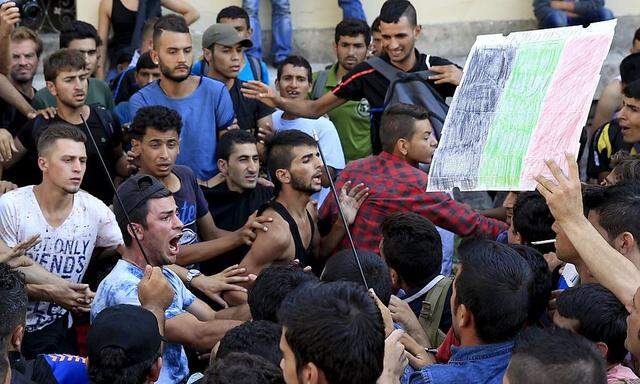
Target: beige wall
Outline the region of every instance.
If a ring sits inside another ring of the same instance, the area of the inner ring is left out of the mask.
[[[531,0],[414,0],[413,2],[417,9],[420,23],[427,24],[478,21],[505,20],[519,20],[533,18],[531,7]],[[294,28],[301,29],[310,29],[333,28],[343,15],[337,4],[337,0],[291,0],[291,6]],[[194,32],[201,32],[215,21],[215,16],[219,10],[229,5],[240,5],[242,0],[187,0],[195,5],[201,14],[201,18],[192,28]],[[640,0],[607,0],[607,6],[617,15],[640,15]],[[99,0],[78,0],[77,4],[78,18],[89,22],[97,26],[97,12]],[[371,22],[385,0],[362,0],[366,14]],[[269,30],[269,0],[261,0],[261,20],[265,28]]]

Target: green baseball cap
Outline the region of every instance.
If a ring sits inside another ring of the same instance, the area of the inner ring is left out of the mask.
[[[202,38],[202,49],[207,48],[208,49],[214,44],[218,44],[226,46],[233,46],[240,43],[242,46],[248,48],[253,46],[252,41],[239,35],[239,34],[232,25],[226,24],[213,24],[204,31]]]

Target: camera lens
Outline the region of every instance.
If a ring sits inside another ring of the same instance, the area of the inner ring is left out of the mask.
[[[32,2],[24,4],[22,10],[22,17],[26,19],[36,19],[39,15],[41,10],[37,3],[33,2]]]

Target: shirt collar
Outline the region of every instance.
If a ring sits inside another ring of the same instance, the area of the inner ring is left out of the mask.
[[[328,87],[332,88],[336,86],[339,82],[337,78],[338,63],[337,62],[329,68],[327,69],[328,73],[327,80],[325,86]]]
[[[453,346],[451,347],[452,355],[448,363],[458,363],[462,362],[486,359],[500,356],[510,354],[514,345],[513,341],[499,343],[471,346],[458,346],[460,347]]]

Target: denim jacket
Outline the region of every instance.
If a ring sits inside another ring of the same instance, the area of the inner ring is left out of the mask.
[[[463,384],[469,383],[478,384],[501,384],[505,372],[510,359],[514,343],[511,341],[502,343],[477,346],[463,347],[452,347],[452,355],[448,364],[437,364],[426,367],[412,374],[409,380],[410,384],[423,384],[440,383]]]

